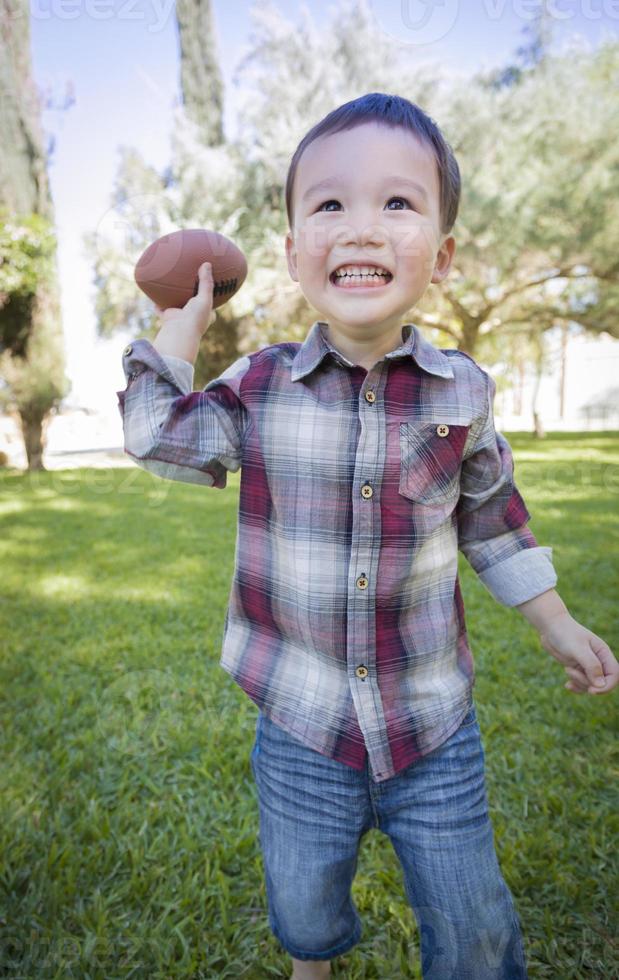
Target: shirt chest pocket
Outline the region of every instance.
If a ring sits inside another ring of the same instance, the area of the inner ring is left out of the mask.
[[[399,493],[416,502],[429,505],[455,502],[459,496],[461,464],[465,445],[470,426],[436,422],[401,422],[399,431],[400,459]]]

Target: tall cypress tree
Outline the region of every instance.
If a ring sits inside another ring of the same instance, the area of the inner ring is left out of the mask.
[[[216,54],[215,34],[212,8],[210,0],[176,0],[176,14],[181,56],[181,88],[183,104],[188,117],[199,126],[204,143],[209,146],[217,146],[224,142],[223,121],[223,81]]]
[[[34,83],[30,52],[29,0],[0,0],[0,122],[3,138],[0,144],[0,203],[2,228],[10,230],[2,239],[13,244],[16,239],[23,241],[23,276],[16,288],[0,292],[0,375],[6,386],[4,401],[16,411],[21,424],[29,470],[43,469],[44,424],[51,411],[55,410],[70,387],[64,372],[60,301],[55,258],[56,246],[53,234],[54,211],[47,173],[47,159],[40,120],[40,100]],[[11,254],[4,259],[10,264]]]

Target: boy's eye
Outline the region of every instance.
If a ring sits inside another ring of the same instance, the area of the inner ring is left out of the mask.
[[[389,199],[389,203],[392,201],[400,201],[412,209],[412,205],[410,203],[407,199],[402,197],[397,196]],[[400,210],[402,209],[397,209]]]
[[[399,196],[394,196],[389,199],[388,204],[392,201],[398,201],[402,202],[410,208],[412,209],[410,202],[406,198]],[[319,206],[318,211],[320,211],[328,205],[333,203],[334,204],[340,204],[340,202],[335,199],[330,199]],[[402,210],[402,208],[399,208],[395,210]]]
[[[334,204],[339,204],[339,202],[335,200],[331,199],[322,203],[318,208],[317,210],[320,211],[328,205],[333,203]]]

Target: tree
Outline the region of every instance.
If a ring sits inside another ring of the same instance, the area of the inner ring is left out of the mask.
[[[353,75],[348,76],[350,42],[343,27],[336,30],[337,53],[322,50],[326,40],[316,33],[306,9],[301,30],[283,21],[270,3],[251,12],[267,28],[267,38],[258,40],[259,57],[274,68],[274,88],[264,92],[262,108],[269,117],[263,128],[255,124],[250,112],[242,119],[241,138],[216,143],[217,129],[195,121],[200,115],[184,88],[183,103],[175,112],[171,164],[159,175],[132,151],[125,151],[112,200],[118,223],[127,229],[123,244],[90,234],[85,242],[92,256],[98,289],[97,318],[99,333],[110,336],[121,326],[151,338],[160,326],[152,304],[139,294],[132,280],[132,269],[141,251],[156,237],[179,227],[211,227],[234,239],[248,257],[249,276],[241,291],[218,310],[217,318],[204,337],[196,364],[196,383],[204,383],[231,363],[232,346],[241,353],[284,339],[303,339],[311,311],[297,284],[290,280],[284,256],[285,214],[283,207],[283,183],[293,140],[300,138],[307,125],[308,113],[330,109],[339,87],[347,86],[351,98],[367,70],[377,72],[383,85],[395,87],[399,75],[386,40],[380,50],[370,38],[369,14],[365,13],[366,46]],[[209,17],[191,20],[183,13],[178,27],[190,32],[211,21]],[[202,79],[202,89],[208,90],[209,81]],[[289,74],[277,77],[284,67]],[[331,78],[331,90],[323,81]],[[434,83],[427,79],[428,93]]]
[[[454,230],[458,247],[450,276],[440,286],[432,286],[414,312],[416,320],[473,356],[490,336],[530,329],[532,323],[550,330],[556,323],[573,322],[594,333],[606,331],[617,337],[619,202],[619,145],[614,137],[619,119],[619,43],[613,39],[593,51],[576,42],[563,53],[549,55],[547,32],[522,51],[525,66],[516,85],[491,87],[482,74],[465,81],[433,65],[416,63],[416,49],[398,47],[377,34],[365,1],[339,7],[336,21],[317,33],[306,10],[304,26],[286,25],[270,3],[252,12],[258,26],[252,49],[236,74],[250,81],[252,93],[241,118],[241,129],[253,142],[261,168],[269,177],[281,210],[286,167],[292,150],[309,125],[339,103],[369,90],[396,91],[422,106],[440,125],[456,152],[464,176],[460,215]]]
[[[238,150],[225,143],[223,131],[223,84],[215,53],[212,11],[209,0],[177,0],[176,9],[181,65],[181,104],[175,111],[172,163],[160,174],[130,148],[123,148],[112,204],[116,217],[115,225],[122,228],[122,240],[93,234],[86,235],[85,245],[93,260],[95,284],[98,288],[96,303],[97,329],[101,336],[111,336],[121,325],[152,339],[159,329],[160,322],[153,304],[137,290],[132,271],[140,254],[153,240],[180,227],[201,227],[212,228],[239,241],[239,191],[242,181],[242,163]],[[195,384],[202,385],[222,372],[238,355],[238,337],[246,322],[247,289],[241,303],[236,296],[222,308],[203,339],[195,366]]]
[[[300,25],[287,22],[271,2],[252,8],[251,49],[237,69],[234,82],[249,93],[240,110],[239,138],[209,148],[201,128],[179,110],[167,183],[160,180],[157,203],[171,227],[205,225],[229,234],[248,255],[249,277],[241,291],[221,309],[218,319],[234,312],[240,326],[239,345],[243,353],[282,339],[301,340],[314,313],[288,275],[283,246],[287,225],[284,197],[285,174],[294,148],[310,126],[338,104],[369,91],[397,92],[417,103],[437,121],[456,152],[463,175],[462,204],[454,232],[458,246],[451,273],[441,285],[433,285],[410,315],[441,346],[455,346],[491,364],[507,349],[541,351],[543,346],[535,335],[562,323],[595,333],[607,331],[617,337],[619,146],[613,136],[617,130],[619,43],[611,39],[593,52],[577,42],[565,51],[551,54],[546,34],[520,49],[521,66],[509,84],[491,84],[487,76],[457,77],[444,66],[423,62],[416,46],[398,43],[379,30],[365,0],[340,4],[332,22],[318,29],[304,5]],[[139,198],[139,182],[128,189]]]
[[[223,123],[223,80],[217,59],[212,10],[210,0],[176,0],[175,10],[180,49],[181,69],[181,92],[188,118],[198,126],[207,145],[213,146],[222,144],[224,140]]]
[[[53,209],[47,176],[47,163],[39,121],[40,106],[32,76],[28,7],[25,0],[0,0],[0,108],[3,138],[0,154],[0,203],[3,207],[0,231],[0,377],[3,381],[2,404],[16,411],[20,421],[30,470],[44,469],[45,421],[69,391],[70,385],[65,375],[59,295],[55,262],[56,241],[53,232]]]
[[[553,35],[554,20],[549,12],[543,8],[536,17],[521,29],[526,39],[516,50],[516,62],[490,71],[482,79],[482,84],[494,89],[499,89],[505,86],[511,86],[520,82],[527,72],[538,67],[549,54]]]
[[[592,53],[576,45],[564,54],[548,57],[514,85],[495,92],[480,85],[467,94],[465,119],[463,97],[452,104],[451,126],[463,171],[463,201],[456,235],[458,246],[455,268],[441,291],[440,309],[427,310],[427,322],[438,324],[466,350],[473,354],[484,335],[529,329],[532,324],[547,331],[557,324],[574,322],[590,332],[619,336],[615,313],[619,296],[618,228],[619,148],[613,136],[619,117],[616,83],[619,75],[619,44],[613,40]]]

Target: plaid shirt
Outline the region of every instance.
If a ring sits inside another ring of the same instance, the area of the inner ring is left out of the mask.
[[[494,381],[469,355],[455,349],[436,349],[413,324],[403,325],[401,346],[385,355],[369,372],[348,360],[327,339],[324,322],[316,320],[303,343],[277,343],[240,358],[201,391],[192,391],[193,366],[181,359],[161,356],[147,339],[136,340],[123,351],[126,390],[117,393],[127,453],[143,468],[162,478],[224,489],[228,472],[241,470],[235,570],[226,615],[220,664],[268,717],[308,747],[358,770],[368,763],[375,781],[386,780],[442,744],[457,729],[471,705],[474,671],[458,574],[458,548],[497,601],[511,607],[552,588],[557,582],[550,547],[540,547],[527,525],[530,516],[513,480],[513,457],[506,439],[495,430],[493,416]]]

